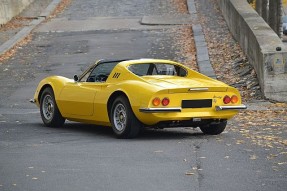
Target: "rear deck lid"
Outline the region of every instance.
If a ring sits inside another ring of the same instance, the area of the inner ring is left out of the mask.
[[[223,92],[227,91],[228,87],[228,85],[216,80],[211,80],[199,78],[194,78],[194,79],[182,77],[174,76],[144,76],[143,79],[147,82],[156,86],[159,86],[163,88],[168,89],[169,93],[173,93],[204,92]]]

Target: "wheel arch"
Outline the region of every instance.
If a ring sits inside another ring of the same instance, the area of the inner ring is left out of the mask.
[[[50,87],[54,93],[53,86],[52,88],[51,84],[46,84],[42,86],[39,92],[37,100],[38,98],[40,104],[40,102],[42,94],[45,89]]]
[[[115,99],[120,96],[124,96],[128,99],[129,103],[130,101],[128,97],[125,92],[122,91],[122,90],[118,90],[114,92],[110,95],[110,96],[107,103],[107,111],[109,119],[110,119],[110,111],[112,107],[112,105]]]
[[[42,94],[44,90],[45,89],[49,87],[53,90],[54,96],[57,103],[57,99],[62,89],[69,80],[70,79],[64,78],[66,77],[56,76],[52,76],[44,79],[40,82],[36,90],[34,97],[36,100],[37,101],[40,103],[40,101]]]

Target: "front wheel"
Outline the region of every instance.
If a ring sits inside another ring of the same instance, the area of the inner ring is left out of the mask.
[[[140,132],[141,124],[134,114],[127,98],[123,96],[119,96],[121,97],[116,98],[113,103],[110,112],[110,119],[114,133],[119,138],[132,138],[136,137],[139,133]]]
[[[227,123],[226,119],[225,121],[217,123],[211,123],[207,125],[201,126],[200,127],[201,131],[205,134],[212,135],[217,135],[221,133],[225,130]]]
[[[41,96],[40,103],[40,112],[42,120],[45,125],[49,127],[59,127],[63,125],[65,121],[65,118],[63,118],[57,106],[52,88],[48,87],[49,88],[45,88]]]

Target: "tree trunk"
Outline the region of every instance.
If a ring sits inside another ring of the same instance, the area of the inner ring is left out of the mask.
[[[269,17],[268,22],[271,28],[276,32],[278,36],[281,36],[280,28],[281,22],[281,18],[282,14],[281,7],[282,5],[281,0],[270,0],[269,3]]]
[[[264,22],[268,22],[268,0],[262,0],[262,18],[266,21]]]
[[[262,0],[256,0],[255,7],[256,10],[259,15],[262,16]]]

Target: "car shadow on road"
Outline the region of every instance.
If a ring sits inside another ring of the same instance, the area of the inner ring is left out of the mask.
[[[67,122],[69,123],[65,123],[65,125],[59,129],[66,131],[78,133],[85,134],[93,135],[98,136],[109,138],[113,138],[114,137],[112,129],[108,127],[103,126],[99,126],[91,124],[87,124],[74,122]]]
[[[200,130],[191,128],[170,128],[162,129],[144,128],[141,132],[138,137],[134,138],[137,140],[153,140],[159,139],[157,140],[168,139],[178,139],[195,138],[199,138],[208,137],[208,136],[203,134]],[[35,127],[36,126],[40,128],[48,128],[45,130],[50,130],[54,132],[58,131],[62,133],[68,132],[71,133],[71,132],[99,136],[107,138],[116,138],[111,127],[98,126],[94,125],[81,123],[71,122],[67,122],[63,127],[57,128],[52,128],[46,127],[42,124],[36,124],[32,125]]]
[[[162,140],[163,139],[178,139],[197,138],[201,138],[207,135],[205,135],[196,129],[190,128],[186,128],[182,127],[180,128],[175,128],[157,129],[151,129],[145,128],[142,132],[137,139],[145,140],[158,139]]]

